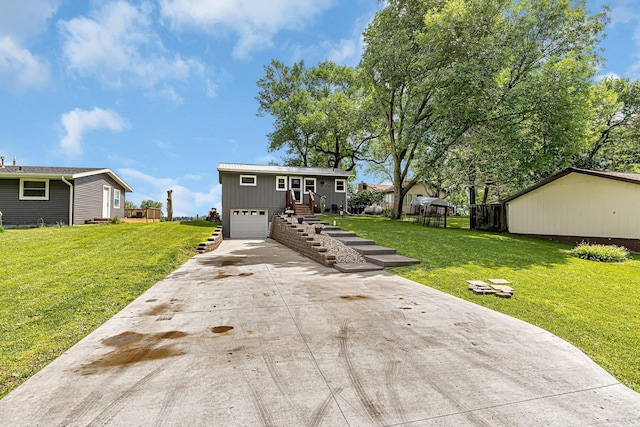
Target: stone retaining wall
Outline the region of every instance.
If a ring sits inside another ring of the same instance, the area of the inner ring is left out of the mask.
[[[203,242],[198,245],[197,250],[200,253],[209,252],[217,249],[220,245],[223,239],[222,227],[223,226],[219,225],[212,234],[207,240],[208,241]]]
[[[336,261],[335,256],[327,253],[327,249],[321,246],[320,242],[314,242],[313,237],[308,234],[304,229],[296,224],[289,223],[284,216],[278,215],[274,215],[272,221],[270,235],[271,238],[299,253],[300,253],[321,264],[328,267],[332,267]]]

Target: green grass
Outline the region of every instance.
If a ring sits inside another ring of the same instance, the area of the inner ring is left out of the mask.
[[[462,229],[467,224],[464,218],[454,218],[452,225],[458,228],[434,229],[407,222],[376,218],[325,216],[325,220],[335,221],[343,230],[354,231],[361,237],[375,240],[377,244],[396,248],[400,254],[421,260],[421,265],[392,269],[393,273],[536,325],[572,343],[624,384],[640,392],[640,317],[637,312],[640,296],[640,256],[634,255],[623,263],[602,263],[577,258],[569,255],[573,246],[539,239],[503,234],[473,231]],[[475,295],[468,291],[466,280],[486,280],[491,278],[502,278],[511,281],[515,290],[513,298],[507,299]]]
[[[24,381],[119,311],[139,295],[195,254],[195,246],[210,236],[213,230],[208,222],[200,221],[191,223],[128,224],[6,230],[0,234],[0,398]]]

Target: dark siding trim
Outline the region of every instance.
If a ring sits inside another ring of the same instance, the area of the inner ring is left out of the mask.
[[[86,220],[90,220],[102,217],[103,189],[104,184],[110,186],[112,189],[110,193],[110,218],[116,217],[123,218],[125,215],[125,189],[107,174],[99,174],[76,179],[74,183],[74,216],[73,220],[74,224],[84,224]],[[119,189],[121,192],[121,201],[119,209],[114,208],[113,203],[114,193],[113,189]]]
[[[68,186],[60,180],[49,179],[49,200],[19,200],[19,179],[0,179],[0,210],[3,215],[2,220],[4,225],[31,225],[36,224],[41,220],[46,224],[54,224],[60,222],[68,225],[69,215],[69,198],[70,190]]]
[[[338,207],[345,204],[346,193],[335,193],[335,179],[345,179],[348,186],[348,179],[341,177],[332,177],[312,175],[296,174],[287,175],[283,173],[275,174],[256,174],[257,178],[256,186],[240,186],[240,175],[246,175],[246,172],[220,172],[219,176],[222,187],[222,221],[224,237],[229,237],[230,229],[230,210],[235,209],[268,209],[268,217],[271,218],[276,213],[282,213],[286,207],[286,191],[276,191],[276,180],[278,176],[286,176],[288,186],[290,176],[316,179],[316,193],[322,196],[326,196],[326,209],[330,209],[334,203]],[[308,204],[308,196],[304,196],[304,202]],[[319,200],[315,203],[320,205]]]

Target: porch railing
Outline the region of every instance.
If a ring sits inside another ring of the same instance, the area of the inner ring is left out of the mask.
[[[125,208],[125,218],[138,219],[144,219],[148,221],[159,221],[161,218],[161,210],[157,208]]]
[[[315,206],[316,200],[319,200],[318,194],[310,190],[309,189],[307,193],[309,198],[307,205],[309,206],[310,212],[315,213],[317,208]],[[290,189],[286,193],[286,208],[293,208],[296,204],[300,205],[302,203],[297,203],[294,191]]]

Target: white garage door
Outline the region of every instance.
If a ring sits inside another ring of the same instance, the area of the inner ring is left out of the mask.
[[[231,209],[230,230],[230,238],[264,238],[268,237],[268,210],[252,209]]]

